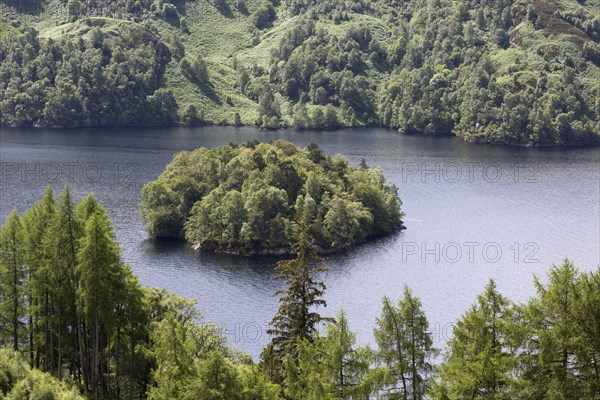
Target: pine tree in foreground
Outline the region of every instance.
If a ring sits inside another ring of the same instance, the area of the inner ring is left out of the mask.
[[[318,337],[318,324],[331,319],[321,317],[319,313],[314,310],[315,307],[326,306],[323,296],[326,287],[324,283],[316,279],[315,275],[327,270],[314,264],[321,260],[315,253],[309,241],[306,225],[301,228],[300,238],[296,245],[296,257],[291,260],[278,261],[276,269],[279,273],[275,278],[284,282],[286,287],[274,293],[279,297],[280,306],[271,323],[272,328],[266,332],[272,336],[272,341],[263,352],[261,356],[261,364],[274,382],[280,383],[282,379],[282,364],[285,357],[297,358],[297,345],[304,340],[312,342]]]
[[[546,285],[536,278],[537,296],[533,297],[524,308],[524,351],[519,360],[523,371],[523,392],[541,398],[560,398],[569,399],[582,398],[597,399],[600,392],[600,270],[583,274],[578,271],[573,262],[565,259],[561,265],[555,266],[548,272],[548,281]]]
[[[327,334],[311,343],[305,339],[298,346],[298,359],[296,364],[290,357],[285,361],[286,373],[284,384],[286,396],[290,399],[319,399],[368,400],[372,394],[373,381],[369,368],[372,357],[372,351],[367,347],[355,348],[356,335],[351,332],[345,312],[340,310],[335,321],[327,324],[326,328]]]

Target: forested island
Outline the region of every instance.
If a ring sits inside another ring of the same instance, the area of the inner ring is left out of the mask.
[[[493,2],[438,0],[114,0],[0,0],[0,126],[74,127],[158,125],[162,126],[215,124],[256,126],[261,128],[330,129],[345,127],[388,127],[407,133],[434,135],[453,134],[469,141],[531,145],[598,144],[600,140],[600,9],[599,0],[502,0]]]
[[[546,284],[535,279],[536,292],[526,303],[515,303],[501,294],[492,280],[453,327],[453,335],[440,360],[421,301],[406,287],[383,298],[380,316],[374,322],[374,347],[357,345],[344,311],[323,316],[325,283],[319,279],[323,270],[304,230],[297,232],[295,259],[279,261],[276,268],[283,288],[275,293],[281,304],[271,323],[271,340],[258,363],[226,343],[223,333],[216,325],[204,323],[195,303],[163,290],[142,287],[123,259],[111,223],[103,206],[90,194],[77,204],[68,187],[57,197],[49,187],[40,201],[20,216],[15,209],[0,230],[0,398],[6,399],[61,400],[100,399],[269,400],[426,399],[514,399],[518,398],[555,399],[595,399],[600,391],[600,374],[597,361],[600,357],[600,269],[582,274],[568,259],[550,269]]]
[[[237,254],[293,254],[297,231],[304,230],[312,246],[322,253],[338,250],[374,237],[385,235],[403,228],[401,205],[397,188],[385,180],[380,168],[369,169],[364,160],[359,168],[352,167],[344,157],[327,155],[314,143],[303,149],[285,140],[277,140],[269,144],[252,141],[238,146],[232,144],[209,150],[204,148],[178,153],[157,180],[145,185],[142,190],[142,213],[148,232],[153,236],[165,238],[184,238],[199,248]]]

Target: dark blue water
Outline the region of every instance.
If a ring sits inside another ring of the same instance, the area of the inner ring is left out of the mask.
[[[59,190],[69,183],[78,199],[92,191],[107,206],[126,258],[145,285],[167,288],[187,297],[197,298],[206,319],[222,325],[231,344],[256,356],[269,340],[264,331],[278,305],[272,294],[280,285],[272,280],[274,259],[251,259],[195,252],[185,243],[160,242],[147,238],[138,210],[141,185],[156,178],[175,153],[200,147],[212,147],[254,139],[265,141],[282,138],[304,146],[314,141],[330,154],[343,153],[356,166],[363,157],[369,166],[381,166],[387,178],[399,187],[408,230],[327,258],[324,263],[330,270],[321,277],[327,284],[328,307],[321,312],[333,316],[343,306],[360,343],[372,342],[372,329],[384,295],[398,300],[406,284],[423,300],[437,345],[442,348],[454,322],[466,310],[491,277],[503,292],[515,301],[525,301],[533,292],[533,275],[544,278],[548,267],[568,256],[584,271],[600,266],[600,148],[523,148],[468,144],[454,138],[432,138],[400,135],[392,131],[371,129],[328,132],[259,131],[255,129],[210,127],[191,129],[0,130],[0,217],[3,223],[12,207],[23,211],[39,199],[48,184]]]

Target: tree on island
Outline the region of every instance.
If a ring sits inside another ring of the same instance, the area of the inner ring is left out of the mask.
[[[197,248],[213,251],[247,255],[268,254],[293,254],[295,243],[293,228],[301,219],[306,218],[308,239],[318,252],[330,252],[402,229],[402,210],[397,188],[385,179],[380,168],[355,168],[342,156],[327,156],[315,143],[302,150],[288,141],[278,140],[269,144],[251,143],[224,146],[210,150],[202,148],[178,154],[156,181],[149,183],[142,188],[141,210],[148,232],[157,237],[184,237]]]

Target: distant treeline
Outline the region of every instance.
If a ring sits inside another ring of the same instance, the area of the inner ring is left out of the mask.
[[[0,55],[0,121],[3,125],[18,126],[80,127],[87,126],[173,125],[178,123],[177,104],[171,92],[161,87],[161,80],[170,55],[169,49],[150,33],[131,24],[131,28],[116,37],[107,33],[99,26],[90,26],[85,36],[75,35],[71,37],[41,40],[33,28],[24,28],[22,34],[14,36],[4,42]]]
[[[208,64],[204,58],[220,50],[208,48],[189,26],[201,23],[211,26],[190,2],[162,0],[124,1],[71,0],[58,3],[67,8],[71,24],[61,25],[41,39],[26,24],[0,22],[0,34],[6,38],[0,44],[0,124],[12,126],[53,126],[198,125],[209,123],[258,126],[263,128],[330,129],[345,127],[388,127],[407,133],[434,135],[453,134],[470,141],[539,145],[600,143],[600,16],[585,2],[524,1],[502,0],[490,4],[474,0],[458,2],[447,0],[322,0],[244,1],[210,0],[209,5],[228,18],[239,19],[239,36],[248,36],[248,43],[223,59],[213,57]],[[270,59],[264,66],[243,61],[255,51]],[[218,34],[201,30],[210,46],[220,47]],[[262,41],[273,32],[277,40]]]

